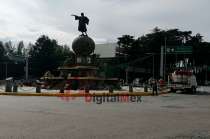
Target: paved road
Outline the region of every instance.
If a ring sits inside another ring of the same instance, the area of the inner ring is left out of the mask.
[[[192,137],[197,138],[201,137],[210,139],[210,95],[206,94],[200,95],[167,94],[169,95],[154,97],[143,97],[141,103],[105,103],[100,105],[93,103],[86,103],[83,98],[78,98],[74,100],[65,101],[60,98],[48,97],[24,97],[4,96],[0,96],[0,139],[62,139],[77,138],[82,139],[86,138],[89,139],[96,138],[103,139],[114,138],[125,139],[129,138],[160,139],[164,138],[168,139],[183,138],[187,139]]]

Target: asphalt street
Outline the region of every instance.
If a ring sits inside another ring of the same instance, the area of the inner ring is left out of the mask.
[[[131,102],[127,103],[111,102],[106,102],[101,104],[97,104],[94,102],[86,102],[84,98],[72,98],[44,97],[0,96],[0,139],[67,139],[71,138],[82,139],[86,138],[89,139],[95,138],[104,139],[112,138],[123,139],[132,138],[157,139],[182,139],[201,138],[199,137],[210,139],[210,96],[207,92],[202,94],[193,95],[183,94],[169,94],[161,96],[154,96],[142,97],[142,102]]]

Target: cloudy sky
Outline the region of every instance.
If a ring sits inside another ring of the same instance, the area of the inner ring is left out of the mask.
[[[153,28],[157,26],[163,29],[178,28],[182,30],[192,30],[194,34],[199,32],[204,36],[206,41],[210,41],[210,13],[209,15],[210,0],[0,0],[0,40],[6,41],[7,40],[18,41],[22,40],[26,42],[34,42],[40,35],[45,34],[57,40],[61,44],[66,44],[71,45],[72,40],[78,35],[80,34],[77,30],[77,22],[69,15],[74,14],[80,14],[80,12],[84,12],[90,19],[90,24],[88,27],[88,32],[89,36],[93,37],[97,43],[108,42],[112,42],[116,40],[116,38],[124,34],[129,34],[137,37],[150,32]]]

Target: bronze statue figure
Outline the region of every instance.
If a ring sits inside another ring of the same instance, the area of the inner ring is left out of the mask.
[[[78,31],[82,32],[82,35],[87,35],[87,30],[86,25],[90,24],[89,23],[89,19],[85,16],[84,17],[84,13],[81,13],[81,16],[73,15],[71,15],[75,17],[75,20],[79,20],[79,22]]]

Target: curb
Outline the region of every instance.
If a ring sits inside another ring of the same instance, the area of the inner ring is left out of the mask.
[[[23,93],[25,94],[21,93],[0,93],[0,96],[28,96],[45,97],[78,97],[95,96],[153,96],[152,93],[140,92],[137,92],[133,93],[99,93],[101,94],[97,93],[98,94],[94,93],[79,93],[75,94],[65,93],[58,93],[54,94],[46,93]],[[160,95],[168,94],[171,92],[162,92],[157,95]]]

